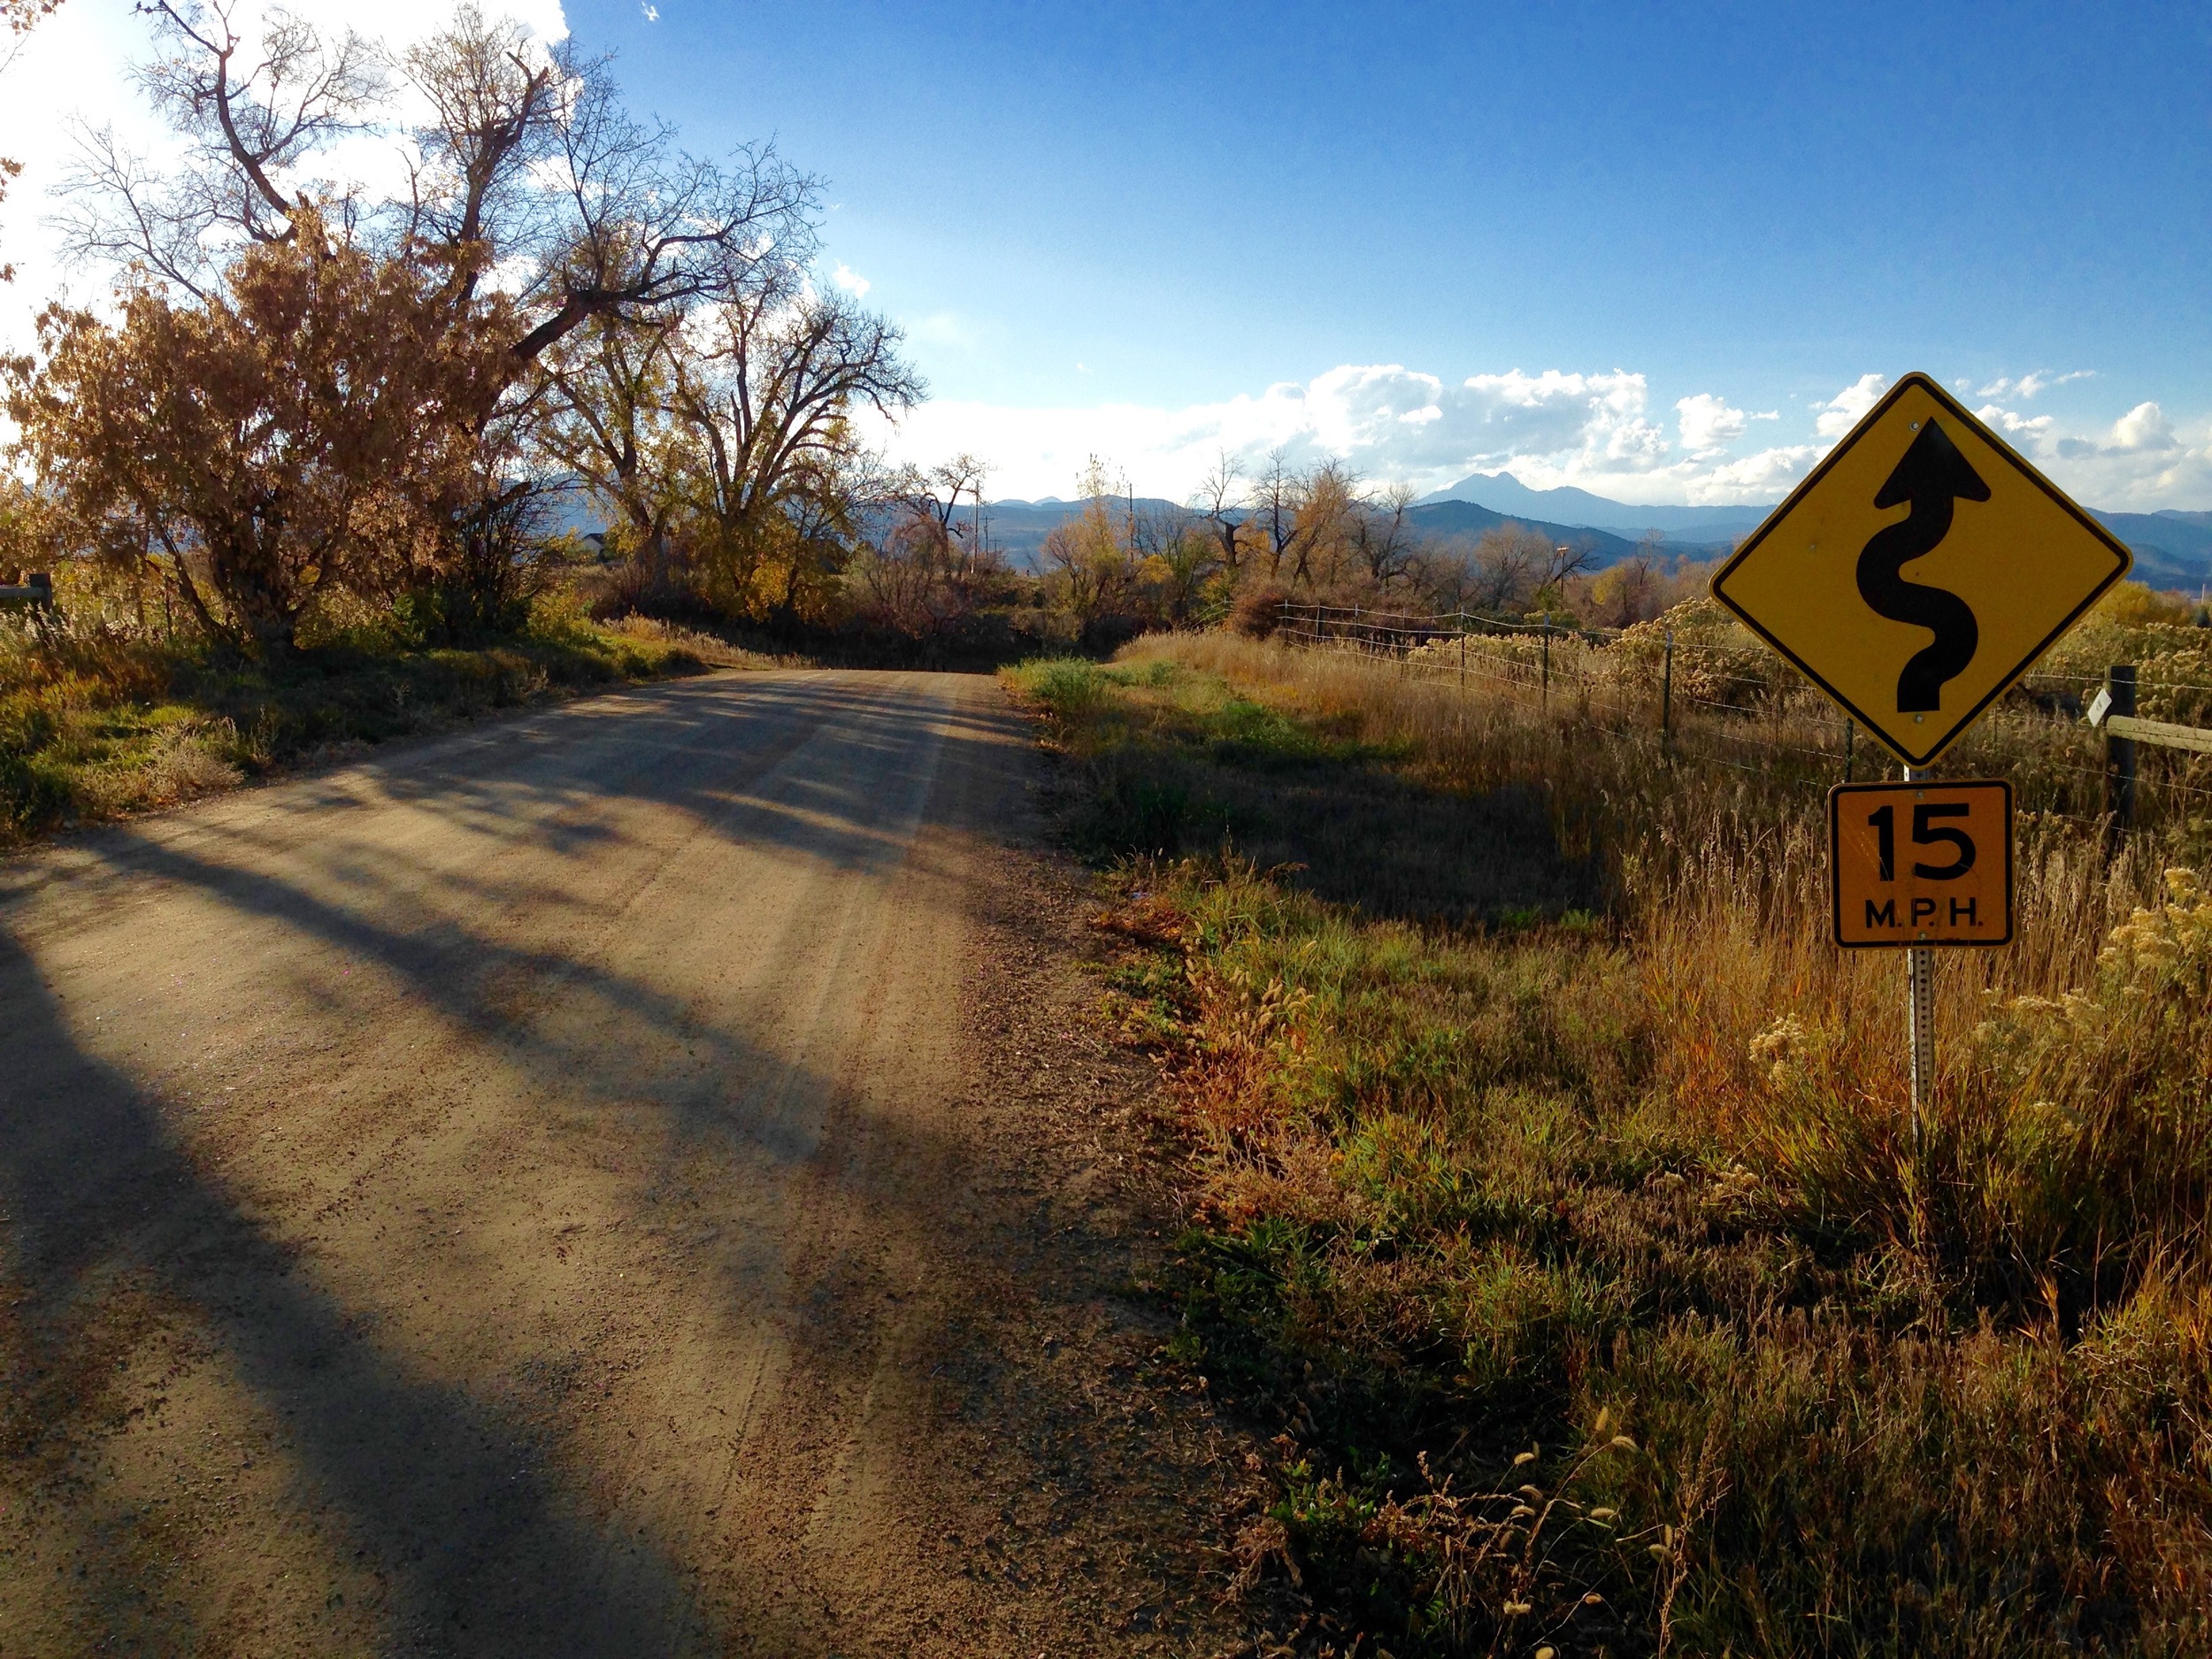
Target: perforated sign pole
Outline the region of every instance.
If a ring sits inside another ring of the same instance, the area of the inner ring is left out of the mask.
[[[1916,1156],[1920,1152],[1923,1117],[1931,1102],[1935,1070],[1933,979],[1935,951],[1932,947],[1915,945],[1907,949],[1908,1040],[1913,1138]],[[1928,768],[1904,767],[1903,778],[1908,784],[1925,780],[1930,775]]]

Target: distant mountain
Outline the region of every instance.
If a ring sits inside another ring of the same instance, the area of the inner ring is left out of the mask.
[[[1053,528],[1082,514],[1089,503],[1049,497],[1032,501],[1011,498],[988,503],[984,512],[990,544],[1003,552],[1017,568],[1037,571],[1044,540]],[[1116,497],[1108,504],[1118,512],[1134,509],[1141,513],[1179,512],[1187,510],[1164,499]],[[972,508],[963,506],[956,513],[956,523],[972,524],[975,515]]]
[[[1471,475],[1423,499],[1424,505],[1455,501],[1476,503],[1513,517],[1610,531],[1633,540],[1654,529],[1671,541],[1701,543],[1730,542],[1755,527],[1772,510],[1771,505],[1710,507],[1640,506],[1620,503],[1571,486],[1535,490],[1507,472]]]
[[[2165,510],[2151,514],[2091,511],[2093,515],[2130,546],[2137,557],[2133,578],[2160,588],[2200,589],[2212,579],[2212,512]]]
[[[1482,532],[1509,523],[1523,525],[1562,544],[1588,549],[1600,569],[1635,551],[1634,540],[1592,526],[1540,518],[1520,512],[1504,512],[1463,501],[1435,501],[1413,507],[1409,517],[1420,530],[1429,535],[1479,536]],[[1036,569],[1044,540],[1052,528],[1080,514],[1087,503],[1047,498],[1034,501],[1011,499],[988,503],[986,511],[989,538],[1017,566]],[[1133,507],[1139,513],[1188,511],[1159,498],[1117,499],[1110,503],[1117,511]],[[1671,555],[1709,557],[1715,548],[1705,542],[1671,541],[1665,549]],[[956,517],[964,524],[972,521],[973,510],[964,508]],[[1724,549],[1730,538],[1715,538]]]
[[[1438,505],[1470,505],[1495,518],[1509,516],[1542,529],[1538,513],[1554,527],[1601,531],[1632,541],[1649,529],[1662,533],[1670,552],[1723,550],[1753,529],[1772,511],[1770,506],[1701,508],[1628,505],[1570,486],[1543,490],[1531,488],[1509,473],[1472,475],[1424,499],[1423,513]],[[2090,511],[2128,545],[2136,556],[2135,578],[2154,588],[2189,590],[2212,581],[2212,512],[2164,510],[2150,514]]]
[[[1473,537],[1506,524],[1517,524],[1546,536],[1555,544],[1586,549],[1594,556],[1593,564],[1601,569],[1635,552],[1634,542],[1605,531],[1583,526],[1571,526],[1498,512],[1486,506],[1461,501],[1441,501],[1414,506],[1408,517],[1425,534]],[[1689,551],[1670,547],[1669,552]]]
[[[1471,536],[1508,522],[1522,524],[1562,543],[1589,549],[1599,569],[1628,556],[1646,531],[1658,530],[1667,556],[1708,559],[1725,553],[1773,510],[1766,506],[1702,508],[1628,505],[1573,487],[1534,490],[1507,472],[1471,475],[1423,499],[1410,512],[1415,524],[1429,534]],[[2135,556],[2134,579],[2158,588],[2196,593],[2212,583],[2212,511],[2168,510],[2141,513],[2091,510],[2092,515],[2128,544]],[[1019,568],[1037,569],[1043,542],[1051,529],[1082,512],[1087,503],[1047,497],[995,501],[987,509],[990,538]],[[552,529],[582,534],[602,531],[605,519],[579,480],[569,480],[547,503]],[[1188,510],[1161,498],[1114,499],[1114,509],[1166,514]],[[973,510],[963,507],[958,521],[972,522]]]

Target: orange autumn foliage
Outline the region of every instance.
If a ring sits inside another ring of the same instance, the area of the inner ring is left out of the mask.
[[[386,598],[423,580],[444,557],[454,509],[469,496],[480,431],[512,369],[506,302],[464,297],[448,264],[416,248],[383,257],[331,239],[311,216],[290,241],[252,247],[232,265],[220,291],[184,303],[150,283],[123,292],[116,320],[54,306],[41,318],[41,359],[13,365],[9,409],[20,429],[17,452],[32,463],[81,552],[152,565],[211,636],[253,654],[285,651],[316,604],[339,591]]]

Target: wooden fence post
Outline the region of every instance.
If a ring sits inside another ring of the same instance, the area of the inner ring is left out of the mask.
[[[1674,645],[1671,627],[1665,631],[1663,665],[1662,705],[1662,746],[1663,758],[1671,759],[1671,670]]]
[[[2116,854],[2134,823],[2138,758],[2136,740],[2114,734],[2108,723],[2112,716],[2133,717],[2137,710],[2137,665],[2131,664],[2108,666],[2107,682],[2105,784],[2108,827],[2108,855]]]
[[[1548,691],[1550,680],[1550,643],[1551,636],[1548,612],[1545,611],[1542,618],[1541,650],[1542,662],[1541,677],[1540,706],[1542,711],[1548,712]]]

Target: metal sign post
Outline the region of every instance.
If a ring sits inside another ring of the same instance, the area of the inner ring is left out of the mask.
[[[1935,952],[1932,947],[1913,947],[1907,951],[1909,1057],[1911,1075],[1910,1095],[1915,1152],[1920,1148],[1923,1119],[1932,1102],[1935,1067],[1933,976]]]
[[[1934,948],[1916,944],[1907,949],[1908,1039],[1913,1141],[1916,1157],[1921,1149],[1923,1119],[1932,1102],[1935,1067],[1933,976],[1935,954]],[[1929,776],[1928,769],[1906,766],[1902,772],[1906,783],[1924,782]]]

